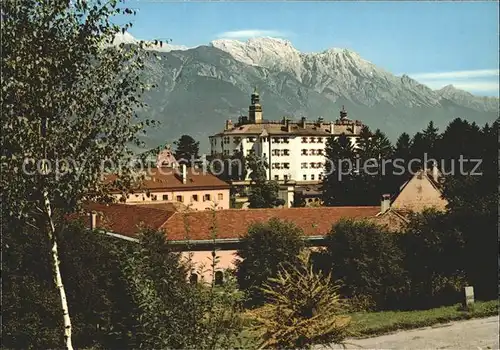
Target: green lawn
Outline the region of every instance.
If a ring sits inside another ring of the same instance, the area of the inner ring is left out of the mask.
[[[352,330],[357,337],[362,337],[373,336],[391,332],[398,330],[418,328],[457,320],[486,317],[496,315],[498,315],[498,310],[499,302],[496,300],[485,302],[476,302],[472,311],[461,311],[459,305],[451,306],[419,311],[393,311],[351,314],[352,318]]]
[[[351,330],[354,338],[361,338],[380,335],[396,331],[424,327],[454,321],[498,315],[499,301],[496,300],[485,302],[476,302],[472,311],[461,311],[459,305],[443,307],[428,310],[406,311],[363,312],[350,314],[352,318],[352,326]],[[244,341],[245,345],[243,348],[251,347],[253,334],[246,329],[240,336]]]

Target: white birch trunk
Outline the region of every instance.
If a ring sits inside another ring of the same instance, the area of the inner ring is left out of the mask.
[[[69,350],[73,350],[72,341],[72,334],[71,336],[72,329],[68,306],[64,286],[63,284],[59,266],[60,263],[58,253],[57,239],[55,231],[54,223],[52,219],[51,205],[48,196],[47,190],[44,190],[43,194],[44,200],[45,211],[48,217],[49,225],[48,235],[51,243],[52,244],[51,253],[53,265],[54,278],[57,290],[59,291],[63,313],[64,331],[64,336],[66,348]]]

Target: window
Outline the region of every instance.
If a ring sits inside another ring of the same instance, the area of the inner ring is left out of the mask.
[[[288,175],[284,175],[284,181],[287,181],[288,179]]]
[[[285,156],[289,156],[290,154],[289,150],[288,149],[284,149],[283,151],[282,149],[282,155]]]
[[[276,149],[274,150],[272,150],[272,155],[275,156],[279,156],[280,154],[280,150]]]
[[[210,201],[211,199],[211,198],[210,194],[205,194],[204,197],[204,201]]]
[[[223,283],[223,272],[221,271],[216,271],[215,274],[214,278],[214,282],[216,286],[221,286]]]
[[[310,138],[310,143],[315,143],[315,138],[313,137]]]
[[[323,174],[319,174],[318,177],[319,180],[322,180],[323,178]]]
[[[275,175],[274,177],[275,181],[279,181],[279,175]]]
[[[235,137],[233,141],[235,144],[236,144],[240,142],[241,142],[241,137]]]
[[[310,151],[310,155],[316,155],[316,150],[315,149],[311,149]]]
[[[198,202],[198,195],[194,194],[193,196],[192,194],[192,201]]]
[[[191,274],[189,279],[191,284],[197,284],[198,282],[198,275],[195,273],[191,273]]]
[[[303,180],[306,181],[307,180],[307,176],[305,173],[303,176]]]
[[[157,199],[157,195],[151,195],[151,197],[152,201],[156,201]]]
[[[319,155],[323,155],[324,150],[323,149],[319,149],[317,150],[318,154]]]
[[[223,194],[222,193],[218,193],[218,200],[223,200]]]
[[[307,149],[302,149],[301,151],[301,155],[307,155],[308,154]]]
[[[283,163],[283,165],[285,169],[289,169],[289,167],[290,163]]]
[[[183,196],[181,195],[177,195],[176,198],[177,202],[183,202]]]
[[[289,143],[289,141],[287,137],[285,137],[281,139],[282,143]]]
[[[302,137],[301,142],[303,143],[307,143],[307,138],[306,137]]]
[[[306,169],[307,167],[307,163],[301,163],[301,167],[302,169]]]
[[[248,141],[251,142],[255,142],[255,139],[257,138],[253,137],[249,137]]]
[[[315,178],[314,174],[311,174],[311,180],[315,180]]]
[[[310,163],[310,168],[315,169],[316,167],[316,163]]]
[[[317,140],[318,143],[322,143],[323,141],[323,140],[320,136]]]

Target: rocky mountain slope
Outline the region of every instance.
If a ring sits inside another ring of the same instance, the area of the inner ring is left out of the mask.
[[[322,115],[327,121],[336,119],[342,104],[347,109],[351,118],[361,120],[374,129],[381,128],[393,140],[403,131],[413,133],[423,128],[432,119],[440,128],[456,117],[473,120],[481,124],[493,121],[498,115],[498,98],[478,97],[450,86],[435,91],[405,75],[398,77],[367,61],[354,52],[341,49],[330,49],[320,53],[302,53],[295,49],[289,41],[270,38],[250,39],[245,43],[233,40],[217,40],[208,45],[189,49],[182,47],[168,47],[157,53],[159,59],[151,59],[147,65],[146,75],[149,80],[156,83],[159,87],[145,95],[149,106],[142,114],[162,122],[160,127],[148,133],[146,141],[149,146],[171,142],[182,134],[189,134],[200,141],[202,150],[207,151],[208,136],[221,130],[226,119],[236,119],[247,112],[251,92],[256,87],[261,95],[264,119],[280,119],[284,115],[297,119],[304,116],[313,120]]]

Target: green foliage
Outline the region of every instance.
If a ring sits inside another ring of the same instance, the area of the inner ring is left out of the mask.
[[[342,295],[349,298],[364,298],[368,297],[372,299],[375,307],[383,309],[384,308],[398,307],[398,300],[404,293],[407,286],[406,274],[403,267],[403,253],[398,246],[397,235],[388,232],[383,228],[369,222],[346,220],[342,220],[333,226],[326,238],[327,246],[326,257],[321,260],[324,265],[319,267],[325,271],[331,271],[334,279],[342,282],[343,286],[341,290]]]
[[[262,291],[267,297],[268,303],[260,308],[253,310],[250,314],[258,325],[255,327],[260,331],[262,338],[260,348],[282,348],[299,349],[310,348],[314,345],[321,345],[342,344],[349,333],[350,318],[341,314],[345,308],[338,292],[339,286],[334,284],[330,277],[313,271],[312,265],[309,260],[309,255],[305,251],[300,255],[298,264],[290,265],[285,264],[279,270],[276,278],[269,278],[268,282],[264,284]]]
[[[137,327],[134,332],[134,348],[174,348],[209,349],[226,348],[234,339],[235,335],[240,333],[242,325],[238,312],[239,301],[241,297],[234,288],[235,282],[230,280],[227,285],[217,289],[213,284],[207,286],[202,283],[194,285],[187,282],[187,273],[190,267],[186,262],[180,260],[180,255],[171,249],[163,233],[153,232],[144,232],[139,246],[128,258],[125,271],[129,279],[129,291],[138,307],[132,317],[138,320]]]
[[[326,156],[331,162],[326,163],[325,171],[328,175],[324,177],[322,188],[324,204],[328,206],[343,205],[349,205],[355,202],[354,191],[354,176],[353,169],[349,169],[349,160],[353,166],[355,163],[355,151],[349,139],[344,133],[337,138],[332,136],[327,141],[325,150]]]
[[[126,292],[125,278],[120,268],[121,260],[132,243],[115,239],[97,232],[91,233],[85,231],[78,225],[71,225],[60,235],[61,267],[70,306],[73,326],[73,344],[79,348],[98,346],[109,348],[122,348],[128,346],[127,333],[135,322],[129,314],[133,309],[133,304]],[[23,232],[15,231],[3,226],[3,253],[2,270],[4,274],[3,285],[3,321],[2,325],[3,343],[7,348],[20,349],[60,348],[62,338],[61,333],[60,302],[54,289],[50,264],[49,245],[42,232],[33,228]]]
[[[249,203],[249,208],[271,208],[285,204],[284,200],[278,197],[279,188],[279,184],[275,181],[269,181],[259,185],[255,185],[251,187],[250,192],[248,199]]]
[[[187,135],[182,135],[178,140],[173,143],[176,147],[175,153],[175,157],[177,161],[182,161],[189,166],[194,166],[195,162],[199,157],[199,142],[195,141],[191,136]]]
[[[446,213],[426,209],[423,213],[413,214],[409,224],[401,238],[401,242],[405,252],[405,267],[408,272],[411,283],[409,294],[409,305],[414,308],[428,308],[443,305],[449,305],[460,301],[466,281],[463,261],[467,258],[464,254],[464,241],[463,236],[459,229]]]
[[[294,197],[293,207],[304,207],[306,206],[306,202],[303,194],[301,193],[303,192],[295,192]]]
[[[129,161],[133,154],[126,146],[131,143],[140,144],[137,134],[152,123],[148,120],[139,122],[136,111],[144,106],[140,94],[149,87],[141,81],[141,72],[146,58],[154,52],[138,48],[109,46],[120,27],[110,23],[108,18],[118,15],[128,15],[134,11],[121,6],[114,0],[101,5],[78,0],[72,2],[8,1],[3,4],[2,15],[3,58],[2,63],[3,80],[2,107],[2,183],[5,213],[10,216],[21,216],[33,224],[39,207],[43,188],[50,188],[49,198],[55,211],[71,212],[79,202],[91,193],[96,197],[104,199],[111,184],[101,182],[104,171],[121,164],[122,179],[119,188],[125,189],[130,178]],[[44,176],[36,170],[36,163],[24,163],[31,157],[36,162],[46,158],[51,162],[50,174]]]
[[[304,245],[302,230],[297,227],[292,223],[281,221],[277,219],[272,219],[265,223],[256,223],[249,228],[247,234],[241,239],[241,247],[236,254],[243,260],[237,262],[237,268],[236,275],[240,289],[244,290],[247,294],[250,305],[257,305],[262,304],[265,300],[260,288],[269,277],[275,277],[281,264],[293,264],[297,262],[297,257]]]
[[[250,155],[246,157],[246,166],[250,172],[249,175],[252,183],[248,199],[250,208],[271,208],[285,204],[284,200],[280,199],[278,195],[279,191],[279,184],[275,181],[267,181],[266,170],[269,167],[265,160],[257,158],[255,155]]]

